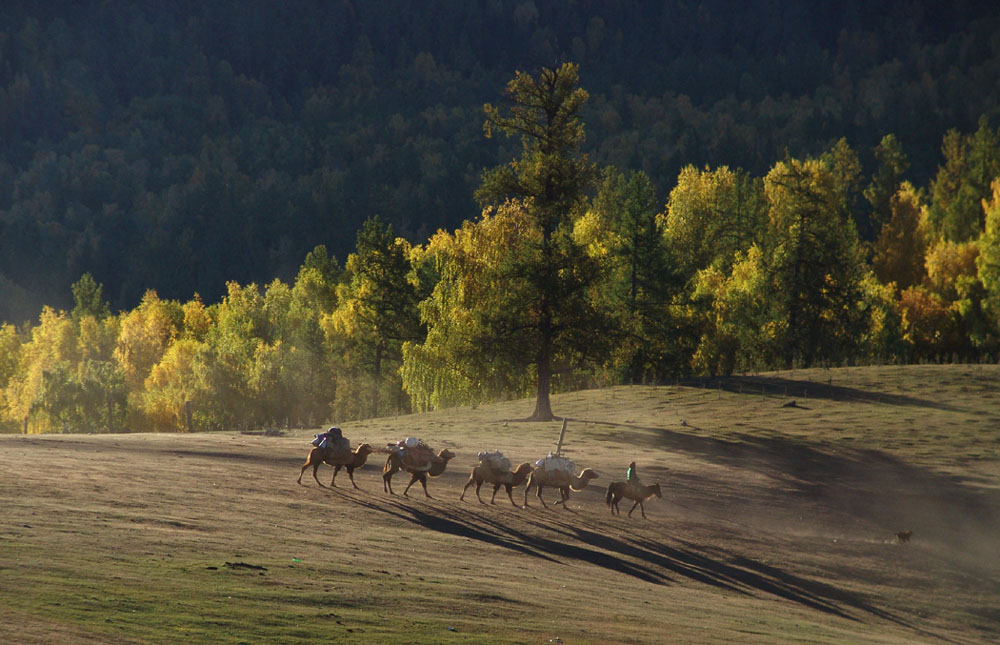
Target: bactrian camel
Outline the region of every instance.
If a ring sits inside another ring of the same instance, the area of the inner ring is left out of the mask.
[[[384,490],[394,495],[391,485],[391,479],[396,472],[403,470],[411,474],[411,480],[404,490],[403,496],[408,496],[408,491],[412,484],[419,481],[422,485],[426,497],[431,498],[427,490],[427,477],[435,477],[440,475],[445,471],[447,464],[456,455],[447,449],[442,449],[437,455],[432,457],[429,469],[418,469],[406,463],[398,452],[391,452],[388,457],[383,468]]]
[[[495,505],[495,496],[500,487],[504,486],[512,505],[517,506],[512,497],[512,489],[525,483],[534,468],[530,463],[524,462],[516,467],[513,471],[503,471],[497,472],[488,466],[481,463],[474,467],[460,497],[460,501],[464,501],[464,496],[468,488],[474,484],[477,497],[481,503],[480,490],[483,483],[488,482],[493,485],[493,491],[490,503]]]
[[[550,486],[558,488],[561,494],[561,499],[556,504],[562,503],[565,508],[571,490],[576,491],[581,491],[586,487],[590,480],[598,478],[598,474],[590,468],[585,468],[577,477],[564,470],[546,470],[542,468],[534,469],[528,479],[524,494],[524,506],[528,507],[528,494],[533,485],[537,488],[536,494],[544,507],[548,508],[542,496],[544,486]]]
[[[636,507],[639,505],[643,518],[646,518],[644,511],[643,501],[653,496],[662,498],[662,495],[659,483],[646,486],[641,486],[637,488],[625,482],[614,482],[609,485],[606,497],[606,503],[611,509],[611,514],[620,513],[618,506],[621,499],[625,498],[635,501],[628,513],[629,518]]]
[[[376,451],[369,443],[362,443],[353,452],[333,449],[329,447],[325,448],[315,447],[311,450],[305,463],[301,468],[298,483],[301,484],[302,475],[308,467],[312,466],[314,478],[320,486],[324,485],[318,480],[317,473],[318,467],[324,462],[334,467],[333,479],[331,481],[331,487],[335,487],[335,479],[341,467],[346,469],[354,489],[358,489],[353,477],[353,472],[364,465],[369,454]]]

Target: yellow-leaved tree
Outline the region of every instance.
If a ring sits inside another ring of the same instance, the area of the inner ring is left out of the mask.
[[[984,288],[986,294],[983,305],[987,318],[993,321],[994,326],[993,333],[995,339],[1000,326],[1000,177],[992,182],[992,199],[983,201],[983,208],[985,212],[985,228],[980,237],[978,245],[980,252],[976,259],[977,275]],[[993,352],[998,349],[994,343]]]
[[[197,373],[196,362],[207,346],[195,338],[180,338],[171,344],[145,380],[142,396],[142,407],[150,430],[158,432],[187,431],[201,427],[202,411],[210,399]],[[189,404],[192,417],[190,427],[188,417]]]
[[[903,182],[898,191],[887,200],[888,219],[882,226],[874,244],[874,255],[872,263],[876,276],[885,284],[894,283],[898,292],[921,283],[927,274],[924,261],[927,250],[929,235],[928,227],[922,214],[924,209],[922,194],[908,182]]]
[[[139,392],[152,368],[160,359],[170,344],[177,335],[183,320],[183,310],[177,302],[161,300],[155,291],[150,290],[145,293],[139,306],[121,316],[119,333],[114,355],[125,375],[126,382],[131,392]]]
[[[397,413],[409,411],[409,402],[403,391],[399,372],[402,362],[403,343],[423,340],[423,332],[417,308],[420,297],[418,281],[411,265],[412,248],[407,241],[394,235],[391,226],[376,217],[367,220],[357,235],[356,251],[348,257],[345,267],[346,280],[338,287],[336,309],[322,319],[321,324],[340,364],[341,374],[338,379],[333,408],[335,418],[355,418],[374,417],[387,412]]]
[[[8,400],[8,387],[12,378],[17,372],[20,362],[23,340],[15,327],[8,323],[1,323],[0,328],[0,432],[10,432],[22,429],[21,422],[11,410]]]
[[[424,410],[453,405],[475,403],[506,394],[526,394],[534,381],[533,374],[523,368],[525,347],[521,338],[539,312],[534,303],[534,291],[530,278],[519,269],[532,254],[537,254],[540,235],[520,201],[509,201],[496,208],[486,209],[476,222],[467,221],[453,235],[441,230],[428,241],[424,261],[432,264],[439,278],[430,296],[420,303],[420,317],[428,327],[425,342],[408,342],[403,347],[403,385],[418,409]]]
[[[14,420],[26,421],[28,432],[42,432],[55,429],[75,429],[70,426],[77,418],[77,396],[70,377],[73,369],[80,361],[80,350],[76,326],[71,318],[63,311],[56,311],[49,307],[44,307],[39,317],[39,324],[31,329],[31,339],[21,347],[17,368],[8,381],[5,397],[8,415]]]

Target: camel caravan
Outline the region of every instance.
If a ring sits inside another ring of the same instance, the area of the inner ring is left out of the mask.
[[[427,479],[442,475],[448,464],[456,455],[446,448],[436,452],[419,438],[410,437],[377,449],[367,443],[362,443],[352,450],[350,441],[343,436],[340,429],[334,426],[323,433],[315,435],[307,460],[301,467],[298,482],[302,485],[302,476],[310,466],[316,483],[325,488],[316,475],[320,465],[326,463],[334,468],[330,487],[335,487],[336,476],[342,468],[346,470],[354,488],[358,489],[353,476],[355,470],[364,466],[369,455],[376,453],[387,454],[382,470],[384,492],[395,495],[391,481],[396,473],[403,471],[410,475],[410,480],[403,492],[406,497],[411,486],[419,481],[426,497],[432,499],[427,489]],[[514,488],[524,485],[523,507],[528,508],[529,491],[533,488],[543,507],[549,508],[543,497],[545,487],[556,488],[561,496],[553,505],[562,504],[566,509],[571,491],[583,491],[591,481],[600,477],[592,468],[580,469],[568,458],[552,453],[534,463],[524,462],[512,468],[512,462],[499,451],[487,452],[480,452],[459,499],[463,501],[470,487],[475,486],[475,494],[480,503],[485,503],[480,494],[483,483],[492,485],[490,504],[495,504],[496,493],[503,487],[513,506],[519,507],[512,494]],[[628,516],[638,507],[646,519],[643,502],[653,497],[662,497],[659,483],[643,486],[638,477],[635,462],[630,462],[625,481],[612,482],[607,488],[606,503],[612,514],[620,514],[619,503],[624,498],[634,502]]]

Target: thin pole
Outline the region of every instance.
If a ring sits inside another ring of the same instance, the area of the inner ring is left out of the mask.
[[[556,450],[556,454],[557,456],[561,454],[561,448],[564,438],[567,426],[567,420],[564,418],[562,422],[561,430]]]

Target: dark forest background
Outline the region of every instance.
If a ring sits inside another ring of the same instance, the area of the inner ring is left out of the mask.
[[[244,283],[293,279],[306,253],[321,243],[340,259],[352,252],[361,223],[377,214],[403,237],[420,244],[439,228],[453,229],[479,212],[473,198],[483,169],[508,162],[521,152],[517,139],[484,139],[482,104],[497,100],[511,74],[570,59],[580,64],[582,86],[592,95],[583,115],[588,128],[585,149],[598,164],[645,171],[663,204],[683,166],[730,165],[762,177],[778,159],[819,154],[842,136],[857,151],[866,177],[875,169],[873,149],[886,133],[894,133],[911,163],[905,179],[926,186],[942,162],[941,139],[950,128],[971,133],[982,115],[995,124],[1000,116],[1000,11],[990,2],[895,1],[854,3],[713,0],[701,2],[486,0],[395,2],[4,2],[0,10],[0,319],[18,323],[36,318],[43,304],[68,309],[74,300],[69,285],[90,272],[116,311],[135,307],[148,288],[165,298],[219,300],[229,279]]]

